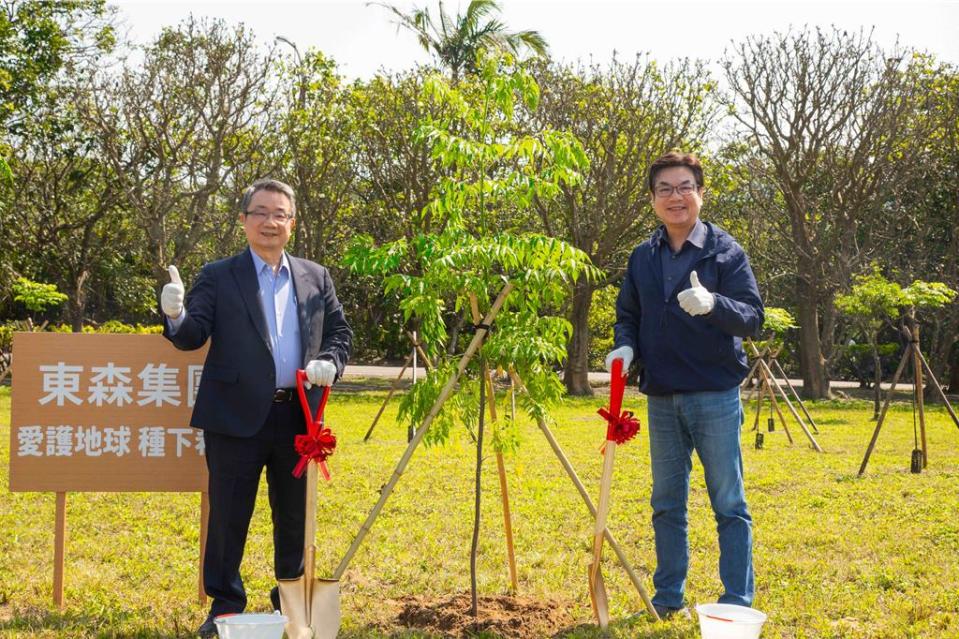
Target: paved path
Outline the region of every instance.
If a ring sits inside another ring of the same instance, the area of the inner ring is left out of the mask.
[[[377,366],[355,365],[349,364],[345,371],[344,378],[381,378],[394,379],[400,374],[401,366]],[[609,384],[609,374],[605,372],[589,372],[588,377],[591,384],[600,386]],[[831,386],[834,390],[851,389],[859,389],[859,383],[854,381],[832,381]],[[912,391],[912,385],[900,382],[897,386],[897,390],[906,393]],[[412,380],[412,368],[407,368],[402,379]],[[798,389],[802,387],[802,380],[790,379],[792,385]],[[421,379],[425,374],[425,369],[421,367],[417,369],[417,379]],[[880,387],[885,390],[891,385],[885,381]]]

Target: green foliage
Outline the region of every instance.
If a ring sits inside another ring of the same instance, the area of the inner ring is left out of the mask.
[[[36,282],[20,276],[13,284],[13,300],[21,303],[29,310],[33,312],[43,312],[49,309],[60,305],[68,299],[67,295],[60,293],[55,285]]]
[[[918,309],[934,309],[941,308],[951,303],[957,297],[957,291],[940,282],[927,282],[916,279],[911,285],[902,290],[902,294],[905,302]]]
[[[146,325],[138,324],[130,325],[117,320],[110,320],[97,326],[83,325],[81,332],[85,334],[93,334],[97,333],[106,334],[162,334],[163,330],[163,325]],[[60,324],[49,327],[50,332],[69,333],[73,332],[72,327],[66,324]]]
[[[876,330],[887,319],[895,320],[899,317],[900,307],[908,305],[909,301],[904,297],[902,288],[897,284],[886,279],[882,274],[878,265],[873,263],[869,273],[856,276],[855,281],[850,293],[836,296],[835,305],[839,311],[853,318],[860,323]]]
[[[546,56],[548,45],[538,32],[530,30],[511,32],[497,16],[500,11],[499,3],[495,0],[470,0],[465,11],[454,16],[446,13],[441,1],[438,5],[438,14],[435,18],[428,8],[415,8],[409,13],[405,13],[395,6],[385,3],[375,3],[388,9],[396,16],[398,25],[414,33],[421,47],[435,55],[439,62],[450,70],[454,81],[458,79],[461,73],[476,73],[483,48],[516,55],[527,49],[538,55]]]
[[[561,396],[551,369],[563,361],[571,329],[567,320],[549,314],[548,310],[562,307],[571,283],[581,276],[596,280],[598,274],[586,255],[566,242],[542,235],[502,229],[511,212],[529,208],[534,198],[549,201],[561,188],[576,185],[588,163],[579,143],[570,135],[546,129],[535,136],[517,134],[512,123],[519,109],[535,109],[539,90],[533,78],[508,57],[484,57],[480,59],[476,81],[455,87],[437,75],[424,82],[421,100],[442,107],[424,115],[415,135],[428,146],[433,162],[443,173],[419,219],[421,231],[414,236],[377,246],[370,236],[360,236],[352,243],[343,262],[356,274],[381,276],[385,293],[398,295],[404,320],[417,325],[430,353],[440,364],[401,402],[400,419],[414,426],[423,420],[455,366],[457,357],[447,359],[443,347],[448,340],[447,318],[463,317],[471,325],[471,296],[483,314],[507,282],[515,286],[494,323],[494,328],[456,392],[448,401],[426,437],[429,444],[448,441],[453,423],[459,421],[471,429],[476,424],[476,383],[483,361],[492,369],[516,371],[531,393],[519,402],[529,414],[545,415],[545,405]],[[517,445],[507,420],[499,420],[494,429],[494,445],[509,449]],[[429,232],[430,224],[437,224],[440,230]]]
[[[590,369],[603,369],[606,354],[612,350],[614,341],[613,328],[616,320],[615,311],[615,304],[618,294],[619,286],[610,285],[595,291],[588,318],[588,327],[590,335],[589,358]]]
[[[788,330],[798,327],[792,315],[788,310],[778,307],[765,307],[764,330],[774,332],[779,338]]]

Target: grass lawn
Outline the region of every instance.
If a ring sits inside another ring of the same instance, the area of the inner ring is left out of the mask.
[[[763,638],[846,637],[852,638],[959,637],[959,433],[942,407],[928,406],[929,469],[919,476],[908,473],[912,446],[912,407],[905,401],[893,405],[865,477],[855,476],[874,425],[867,401],[810,403],[825,455],[811,450],[797,425],[791,428],[796,444],[789,447],[780,428],[767,436],[764,450],[754,450],[749,408],[743,436],[747,494],[755,525],[756,607],[770,614]],[[188,637],[206,615],[196,595],[199,496],[195,494],[69,494],[65,607],[61,612],[52,605],[53,494],[8,492],[10,388],[0,388],[0,637]],[[420,449],[348,571],[343,586],[343,637],[419,636],[395,625],[400,599],[410,594],[434,597],[468,591],[474,448],[461,430],[447,448]],[[536,427],[524,422],[520,453],[507,459],[521,595],[549,599],[568,609],[575,622],[562,637],[602,637],[592,625],[586,577],[591,547],[591,521],[587,509]],[[394,424],[394,399],[367,445],[360,441],[385,394],[384,390],[335,394],[326,414],[341,443],[331,465],[335,480],[319,488],[318,574],[329,574],[350,543],[405,448],[405,428]],[[639,438],[618,449],[609,528],[637,568],[654,568],[646,426]],[[601,420],[595,413],[604,397],[570,400],[556,410],[554,433],[592,494],[599,492]],[[714,601],[720,593],[715,529],[698,462],[694,465],[690,503],[691,566],[686,594],[690,604]],[[639,597],[607,547],[604,569],[614,622],[609,629],[612,637],[699,637],[697,621],[675,620],[660,625],[630,614],[643,608]],[[490,456],[484,470],[485,494],[480,564],[480,592],[490,595],[506,592],[509,582],[495,461]],[[266,610],[272,582],[270,525],[264,485],[251,530],[243,571],[252,610]],[[645,420],[645,400],[631,393],[625,403]]]

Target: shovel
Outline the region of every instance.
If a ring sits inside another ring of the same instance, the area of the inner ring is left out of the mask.
[[[606,529],[614,457],[617,444],[626,442],[638,432],[639,424],[631,412],[621,413],[625,384],[622,359],[617,359],[612,362],[609,410],[600,409],[599,413],[608,421],[607,432],[603,450],[604,463],[594,530],[593,559],[589,569],[589,590],[594,616],[602,629],[606,629],[609,622],[608,599],[601,569],[602,550]]]
[[[325,460],[335,450],[336,440],[329,429],[324,428],[323,414],[331,388],[325,386],[315,419],[311,414],[304,387],[306,380],[305,370],[297,370],[297,390],[307,423],[307,435],[297,435],[296,448],[302,458],[292,474],[299,476],[306,470],[306,492],[304,574],[296,579],[277,580],[282,612],[288,619],[285,629],[288,639],[335,639],[340,625],[339,592],[339,580],[315,578],[315,548],[316,510],[318,471],[329,481],[330,477]]]

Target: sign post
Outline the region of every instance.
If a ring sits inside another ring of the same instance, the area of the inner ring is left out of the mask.
[[[202,580],[202,555],[205,542],[207,477],[202,431],[188,426],[207,350],[179,351],[160,335],[16,333],[14,343],[10,457],[10,491],[47,491],[56,493],[54,568],[54,603],[63,607],[67,492],[201,492],[200,600],[204,599]]]

